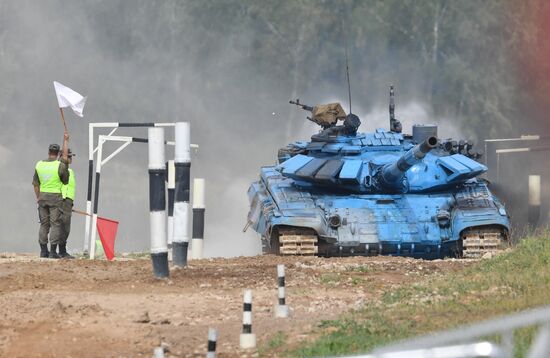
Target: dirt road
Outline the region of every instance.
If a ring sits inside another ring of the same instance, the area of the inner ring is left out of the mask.
[[[257,334],[260,350],[280,331],[286,333],[288,345],[311,337],[311,329],[322,320],[333,318],[344,312],[367,305],[392,287],[440,273],[461,269],[472,261],[446,260],[428,261],[389,257],[349,258],[278,257],[272,256],[246,257],[193,261],[188,269],[172,270],[170,280],[155,280],[152,276],[151,262],[147,258],[110,262],[81,260],[51,260],[4,254],[0,259],[0,357],[119,357],[152,356],[153,348],[163,342],[168,349],[167,356],[186,357],[205,356],[208,326],[219,329],[218,351],[219,357],[250,356],[258,353],[240,351],[238,345],[242,322],[242,295],[245,288],[253,289],[253,331]],[[291,309],[292,318],[275,320],[273,311],[277,300],[276,266],[280,263],[286,264],[287,302]]]

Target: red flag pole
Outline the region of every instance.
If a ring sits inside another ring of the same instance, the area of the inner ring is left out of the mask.
[[[68,132],[66,124],[64,117],[63,109],[61,107],[59,108],[60,110],[62,122],[64,126],[65,132]]]

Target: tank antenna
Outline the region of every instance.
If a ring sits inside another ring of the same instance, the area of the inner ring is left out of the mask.
[[[394,86],[392,85],[390,85],[390,90],[389,97],[390,95],[389,102],[389,109],[390,121],[390,125],[391,127],[391,123],[395,120],[395,116],[394,111],[395,111],[394,92]]]
[[[346,22],[342,20],[342,30],[344,38],[345,46],[345,50],[346,72],[348,89],[349,109],[349,114],[352,114],[351,88],[349,72],[349,67],[348,42],[349,38],[347,29]],[[342,19],[346,18],[350,18],[350,12],[348,8],[346,8],[350,5],[345,4],[341,9],[345,16],[342,17]]]
[[[352,111],[352,107],[351,90],[350,79],[349,72],[348,57],[348,53],[347,40],[346,43],[346,68],[347,80],[348,88],[349,106],[349,112],[351,115]]]

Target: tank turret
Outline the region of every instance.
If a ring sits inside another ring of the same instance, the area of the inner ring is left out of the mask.
[[[381,185],[387,188],[400,188],[402,185],[403,178],[407,170],[408,170],[423,159],[429,151],[436,147],[438,142],[436,137],[430,137],[425,139],[422,143],[416,145],[404,154],[395,162],[390,164],[386,164],[381,170],[379,174],[379,181]]]

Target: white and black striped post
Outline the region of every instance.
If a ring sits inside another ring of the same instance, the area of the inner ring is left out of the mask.
[[[250,349],[256,347],[256,335],[252,331],[252,290],[248,289],[244,291],[243,303],[243,325],[242,332],[240,335],[240,347],[243,349]]]
[[[168,209],[167,232],[167,241],[168,245],[172,245],[173,237],[173,227],[174,223],[173,222],[174,202],[175,182],[175,169],[174,160],[169,160],[167,163],[167,187]]]
[[[101,169],[102,166],[101,159],[99,159],[97,164],[96,164],[94,201],[92,218],[91,233],[89,245],[89,255],[90,259],[95,259],[95,253],[97,230],[97,217],[98,209],[99,189]],[[102,158],[103,139],[101,135],[98,141],[98,158]]]
[[[175,180],[174,215],[173,241],[172,244],[172,259],[175,266],[184,267],[187,265],[187,258],[189,242],[189,211],[190,177],[190,168],[191,164],[190,153],[190,126],[188,122],[177,122],[175,128]]]
[[[285,289],[285,269],[283,264],[277,265],[278,287],[278,303],[275,310],[275,317],[280,318],[287,318],[289,315],[289,309],[286,304]]]
[[[93,156],[94,152],[93,147],[93,125],[91,122],[89,125],[89,146],[88,181],[87,193],[86,212],[87,214],[85,220],[85,233],[83,247],[83,251],[86,252],[89,246],[90,231],[92,208],[92,195],[93,173]]]
[[[541,201],[541,175],[529,175],[528,180],[529,189],[528,198],[528,222],[531,227],[536,227],[538,223],[540,215]]]
[[[202,259],[203,255],[204,231],[205,207],[205,179],[201,178],[195,178],[193,182],[193,210],[192,233],[192,242],[191,247],[193,259]]]
[[[165,278],[169,277],[168,252],[166,234],[166,212],[165,179],[166,171],[165,163],[164,128],[148,128],[149,166],[148,164],[149,178],[150,218],[151,257],[154,275],[157,278]]]
[[[208,336],[207,351],[206,358],[214,358],[216,357],[216,353],[217,335],[218,335],[217,330],[213,328],[209,328],[208,332]]]

